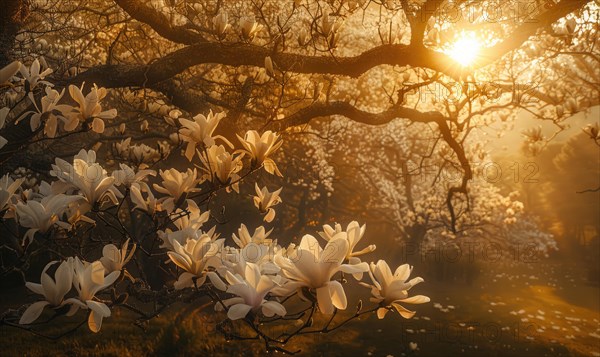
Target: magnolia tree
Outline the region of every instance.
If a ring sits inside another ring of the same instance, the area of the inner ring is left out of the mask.
[[[402,305],[428,302],[428,297],[408,293],[422,278],[409,279],[412,268],[405,264],[392,271],[386,262],[375,258],[374,247],[361,241],[366,229],[350,217],[344,225],[327,222],[323,207],[310,204],[326,202],[343,183],[336,180],[346,168],[375,190],[367,204],[384,212],[401,233],[420,226],[431,239],[445,239],[503,224],[521,228],[495,235],[523,241],[532,237],[518,233],[538,230],[524,215],[516,197],[502,195],[489,183],[473,181],[477,171],[472,158],[488,159],[474,133],[511,130],[519,110],[564,129],[570,116],[598,105],[598,6],[583,0],[498,2],[494,1],[272,1],[8,0],[2,16],[0,52],[0,158],[3,174],[0,184],[3,274],[29,271],[44,259],[41,277],[27,283],[28,289],[40,296],[40,301],[3,315],[2,324],[43,334],[37,327],[63,314],[78,319],[96,333],[113,309],[129,309],[148,321],[174,302],[209,299],[224,321],[216,326],[229,338],[263,340],[266,349],[282,351],[293,336],[331,331],[364,314],[396,311],[408,319],[415,313]],[[344,284],[356,281],[371,290],[371,308],[359,302],[355,310],[336,319],[337,312],[348,307]],[[238,214],[241,223],[231,238],[226,234],[227,212],[249,212],[245,205],[256,208],[255,216]],[[526,133],[531,151],[542,150],[548,139],[533,129]],[[300,240],[287,246],[278,244],[283,229]],[[451,168],[456,180],[438,180],[443,168]],[[325,224],[318,235],[301,235],[316,223]],[[282,323],[285,329],[275,335],[265,326]],[[150,311],[141,310],[134,301],[155,303]],[[438,174],[410,175],[435,166]],[[550,247],[549,236],[533,238]],[[315,323],[319,314],[326,315],[322,326]],[[598,129],[586,129],[597,141]],[[233,321],[248,328],[232,329]]]

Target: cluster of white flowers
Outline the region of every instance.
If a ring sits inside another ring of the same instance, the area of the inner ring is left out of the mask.
[[[30,305],[24,312],[20,319],[19,324],[30,324],[39,318],[46,306],[56,310],[62,309],[65,305],[70,308],[65,312],[67,316],[72,316],[80,309],[89,310],[88,321],[89,329],[94,332],[99,332],[104,318],[111,316],[111,309],[96,295],[114,284],[122,274],[129,274],[123,269],[135,252],[136,245],[129,246],[128,239],[119,250],[113,243],[103,247],[103,255],[99,260],[92,262],[83,261],[76,257],[71,257],[61,262],[54,273],[54,279],[48,272],[49,268],[60,262],[55,261],[48,263],[41,273],[40,283],[26,282],[27,288],[37,294],[42,295],[45,299]],[[67,297],[74,288],[74,297]]]
[[[405,283],[411,269],[406,265],[401,266],[392,279],[381,270],[389,266],[383,260],[372,266],[373,272],[367,264],[356,257],[375,251],[375,246],[371,245],[355,252],[355,247],[365,234],[365,225],[361,226],[356,222],[351,222],[344,231],[339,224],[334,227],[325,225],[319,234],[326,242],[324,249],[316,238],[306,234],[297,246],[292,244],[285,248],[277,244],[277,240],[271,239],[263,226],[258,227],[252,236],[244,224],[232,238],[238,247],[227,246],[224,239],[199,229],[206,220],[202,219],[195,225],[189,222],[177,224],[179,230],[166,232],[161,235],[171,261],[183,270],[175,284],[176,290],[190,287],[199,288],[209,280],[216,289],[234,296],[215,303],[216,311],[227,310],[227,316],[233,320],[244,318],[249,312],[257,313],[261,311],[265,317],[286,315],[286,310],[281,300],[296,293],[304,301],[315,301],[322,314],[331,314],[337,309],[347,309],[347,298],[342,284],[343,278],[336,273],[351,273],[356,280],[361,280],[364,273],[369,272],[373,285],[365,283],[360,284],[373,288],[373,301],[380,304],[380,308],[386,311],[393,305],[404,317],[410,318],[414,313],[403,308],[400,303],[424,303],[429,301],[428,297],[420,296],[408,297],[408,290],[423,279],[417,278]],[[198,217],[199,211],[192,210],[192,215]]]
[[[16,83],[22,83],[25,91],[20,91],[35,109],[25,111],[13,122],[16,124],[29,117],[31,131],[35,132],[43,124],[43,132],[47,137],[54,138],[59,131],[72,132],[81,125],[92,130],[97,133],[103,133],[105,128],[105,121],[117,117],[117,111],[113,109],[103,111],[100,102],[107,94],[106,88],[98,88],[95,84],[90,90],[88,94],[83,95],[85,83],[79,88],[70,84],[69,91],[71,98],[78,105],[59,104],[64,95],[64,89],[60,92],[53,89],[53,84],[44,79],[54,71],[45,65],[46,69],[42,70],[42,64],[46,63],[41,57],[42,61],[36,58],[29,67],[17,61],[13,62],[0,70],[0,84],[12,86]],[[11,110],[8,106],[0,110],[0,130],[6,124]],[[7,139],[0,137],[0,148],[7,144]],[[46,86],[41,90],[37,90],[41,85]],[[21,78],[16,77],[17,72],[21,74]],[[38,103],[36,97],[40,98]],[[19,95],[15,90],[14,94]]]

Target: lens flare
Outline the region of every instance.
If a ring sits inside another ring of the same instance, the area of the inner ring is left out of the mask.
[[[455,42],[451,46],[447,53],[451,57],[457,62],[463,66],[467,66],[472,64],[478,58],[481,47],[481,43],[477,40],[473,34],[468,35],[462,34],[460,38]]]

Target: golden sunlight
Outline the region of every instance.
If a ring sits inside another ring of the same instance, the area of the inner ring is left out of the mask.
[[[460,63],[463,66],[467,66],[472,64],[477,58],[479,54],[481,48],[481,44],[477,38],[472,33],[468,34],[462,33],[459,39],[451,45],[450,49],[446,53],[456,61]]]

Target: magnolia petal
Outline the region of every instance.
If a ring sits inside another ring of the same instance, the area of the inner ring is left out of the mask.
[[[101,328],[103,317],[103,316],[93,310],[89,313],[88,320],[88,326],[91,331],[95,333],[99,332]]]
[[[53,138],[55,137],[57,128],[57,117],[53,115],[50,115],[50,116],[46,122],[44,130],[45,133],[48,137]]]
[[[347,299],[343,288],[340,282],[336,281],[332,281],[327,284],[328,285],[332,303],[337,308],[342,310],[346,309],[347,305]]]
[[[23,314],[19,321],[19,324],[29,324],[36,320],[41,314],[45,306],[49,305],[49,302],[45,301],[41,301],[33,303],[29,306]]]
[[[64,295],[70,291],[72,286],[73,272],[72,264],[66,261],[62,262],[56,271],[55,275],[56,281],[56,285],[58,297],[59,297],[61,301],[64,297]]]
[[[377,310],[377,315],[378,319],[383,319],[388,312],[389,310],[386,308],[382,307]]]
[[[213,285],[214,286],[218,289],[222,291],[225,291],[227,288],[225,284],[221,278],[214,272],[208,272],[207,275]]]
[[[404,303],[417,304],[421,304],[430,302],[430,298],[426,296],[422,295],[414,295],[416,296],[412,296],[405,299],[399,300],[400,301]]]
[[[264,221],[268,223],[272,222],[276,214],[276,212],[274,209],[270,208],[267,210],[267,214],[264,217]]]
[[[97,117],[93,119],[92,126],[92,130],[97,133],[103,133],[105,128],[105,125],[103,120]]]
[[[27,288],[35,293],[40,295],[44,295],[44,290],[41,284],[34,283],[30,282],[26,282],[26,284],[25,284]]]
[[[323,250],[320,258],[320,262],[334,264],[340,264],[345,258],[347,254],[349,247],[347,240],[343,238],[332,238],[327,244]],[[364,268],[364,266],[357,265],[358,269]],[[368,265],[366,269],[361,271],[368,271]]]
[[[406,281],[410,275],[411,271],[411,268],[409,264],[403,264],[398,267],[395,272],[394,275],[395,278],[404,281]]]
[[[187,144],[185,152],[185,157],[189,160],[187,161],[192,161],[192,159],[196,151],[196,143],[193,141],[189,141]]]
[[[287,312],[284,306],[278,302],[274,301],[268,301],[262,304],[262,311],[265,316],[270,317],[271,317],[275,315],[281,316],[285,316]]]
[[[333,314],[334,310],[334,306],[332,302],[329,286],[326,285],[316,289],[317,293],[317,300],[320,312],[328,315]]]
[[[237,320],[245,317],[251,309],[251,306],[250,306],[246,304],[237,304],[232,306],[231,306],[228,311],[227,315],[230,320]]]
[[[191,261],[186,257],[175,252],[168,252],[167,254],[171,260],[172,261],[178,266],[183,269],[187,271],[191,270]]]
[[[401,316],[407,319],[408,319],[412,318],[415,314],[416,313],[415,311],[411,311],[405,308],[401,305],[396,302],[393,302],[392,305],[398,312]]]
[[[106,304],[98,302],[91,300],[86,300],[86,305],[93,311],[103,317],[108,317],[111,315],[111,311],[109,307]]]
[[[362,263],[354,264],[344,264],[340,265],[339,270],[345,273],[350,274],[354,274],[368,272],[369,270],[369,265],[365,262],[360,262]]]

